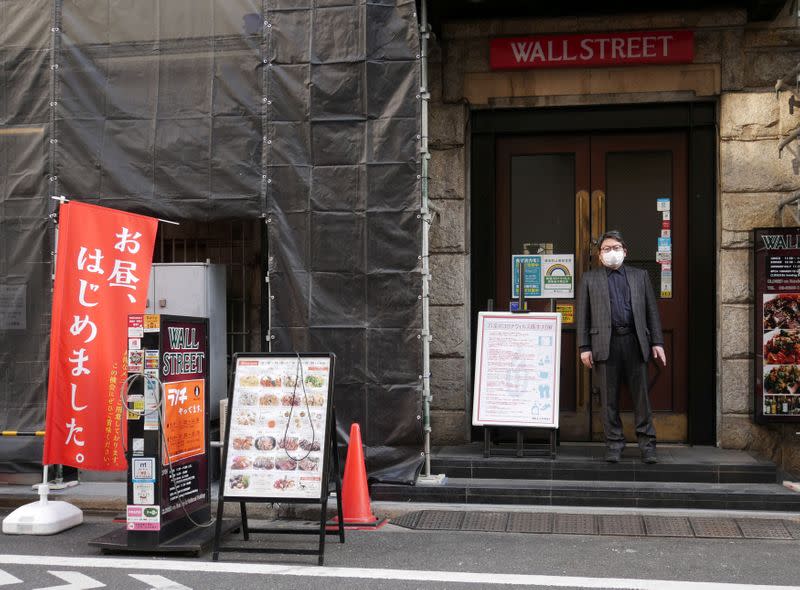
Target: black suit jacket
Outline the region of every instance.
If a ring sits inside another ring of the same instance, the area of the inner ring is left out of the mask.
[[[604,266],[584,273],[578,288],[577,315],[577,333],[578,347],[591,346],[593,360],[600,362],[608,360],[612,328],[610,299],[607,273]],[[663,345],[663,337],[657,304],[649,277],[646,271],[625,265],[625,272],[630,289],[631,303],[636,333],[644,362],[650,359],[652,345]]]

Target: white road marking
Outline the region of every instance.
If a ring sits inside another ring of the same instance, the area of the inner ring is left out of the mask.
[[[48,570],[48,573],[69,583],[65,585],[43,587],[34,590],[84,590],[105,587],[106,585],[80,572],[68,571],[54,571]],[[44,557],[43,560],[43,565],[62,565]]]
[[[620,590],[800,590],[800,586],[685,581],[582,577],[451,571],[329,567],[228,562],[92,558],[0,554],[0,564],[13,565],[37,565],[82,568],[122,569],[168,572],[213,573],[276,575],[321,578],[387,579],[406,581],[467,583],[485,585],[514,585],[593,588]],[[73,590],[73,586],[61,588]]]
[[[0,570],[0,586],[22,583],[22,580],[19,579],[3,570]]]
[[[168,579],[162,576],[158,575],[129,574],[129,576],[142,582],[150,586],[149,590],[192,590],[191,588]]]

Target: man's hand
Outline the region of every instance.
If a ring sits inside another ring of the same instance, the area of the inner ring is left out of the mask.
[[[580,360],[584,366],[591,369],[593,366],[593,359],[591,351],[585,351],[580,354]],[[662,353],[663,355],[663,350]]]
[[[652,353],[654,358],[661,361],[662,365],[666,368],[666,359],[664,349],[662,346],[652,346]]]

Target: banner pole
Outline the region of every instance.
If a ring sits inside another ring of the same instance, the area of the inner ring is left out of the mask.
[[[70,201],[70,199],[68,199],[62,195],[53,195],[50,199],[56,200],[63,204]],[[155,218],[160,222],[180,226],[180,223],[175,221],[159,218]]]

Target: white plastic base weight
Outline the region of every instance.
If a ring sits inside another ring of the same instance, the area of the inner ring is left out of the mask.
[[[416,482],[416,485],[421,486],[438,486],[446,484],[447,478],[445,474],[432,474],[428,476],[424,475],[419,475]]]
[[[49,535],[55,534],[83,523],[83,512],[75,506],[63,501],[47,501],[48,486],[42,485],[39,490],[40,500],[20,507],[15,510],[2,521],[2,531],[6,534]]]

